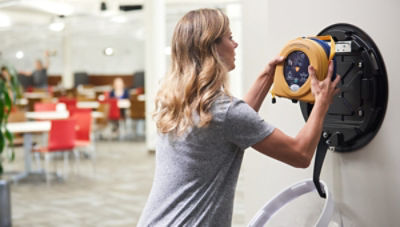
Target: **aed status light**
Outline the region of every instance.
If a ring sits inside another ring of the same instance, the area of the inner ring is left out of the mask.
[[[332,78],[333,81],[336,75],[335,47],[335,43],[332,37],[328,35],[326,36],[319,36],[302,38],[298,38],[291,41],[284,47],[279,56],[285,57],[285,61],[276,67],[274,82],[274,86],[271,91],[273,103],[276,102],[275,96],[292,99],[293,102],[300,101],[310,103],[314,103],[315,99],[311,92],[311,79],[308,72],[308,67],[311,63],[315,70],[317,79],[321,81],[326,78],[330,60],[333,60],[334,64],[334,70]]]

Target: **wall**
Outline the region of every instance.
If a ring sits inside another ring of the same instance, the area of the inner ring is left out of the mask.
[[[400,16],[398,12],[400,5],[399,1],[391,0],[383,3],[371,0],[363,0],[349,1],[339,0],[334,2],[316,0],[287,2],[278,0],[260,1],[243,1],[243,71],[244,77],[243,90],[246,91],[269,59],[277,55],[286,42],[296,37],[316,34],[329,25],[342,22],[354,24],[369,34],[375,42],[384,58],[389,81],[389,99],[387,113],[381,129],[372,142],[362,149],[355,152],[345,154],[329,152],[326,158],[321,177],[328,185],[334,195],[337,208],[337,221],[341,215],[344,226],[398,226],[400,219],[398,212],[400,208],[400,182],[398,161],[400,157],[397,146],[400,110],[398,103],[400,80],[397,67],[400,58],[398,54],[400,50],[397,39],[400,35],[399,26]],[[246,153],[243,167],[245,194],[245,208],[248,222],[251,218],[262,205],[273,196],[288,186],[300,180],[312,177],[313,164],[307,169],[296,169],[267,157],[263,156],[250,148]],[[304,123],[299,106],[283,99],[278,99],[277,104],[272,105],[269,96],[265,102],[260,113],[265,119],[291,136],[295,136]],[[284,214],[277,217],[276,223],[286,223],[290,218],[296,223],[304,223],[307,227],[311,223],[312,217],[316,217],[323,202],[316,197],[308,197],[301,203],[296,203],[293,209],[285,210]]]

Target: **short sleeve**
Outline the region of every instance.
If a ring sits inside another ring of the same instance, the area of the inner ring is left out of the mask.
[[[263,139],[271,134],[275,128],[275,127],[265,122],[254,109],[249,106],[248,104],[241,100],[234,99],[231,105],[227,111],[224,123],[224,131],[225,139],[241,148],[243,150],[259,142]]]

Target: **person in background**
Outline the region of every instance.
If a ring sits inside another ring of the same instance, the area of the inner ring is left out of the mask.
[[[6,66],[2,66],[1,69],[1,78],[3,81],[8,83],[9,82],[11,78],[10,79],[10,75]]]
[[[14,101],[15,101],[17,97],[17,93],[21,92],[20,91],[20,87],[18,87],[14,88],[18,91],[13,92],[12,89],[13,84],[12,79],[13,79],[11,75],[10,74],[9,70],[6,66],[2,66],[1,69],[0,79],[4,82],[5,86],[8,91],[9,97]]]
[[[109,98],[122,99],[129,99],[129,94],[128,89],[125,88],[124,82],[122,78],[118,77],[113,80],[113,88],[109,94]],[[113,120],[112,123],[113,125],[112,130],[113,132],[117,132],[120,126],[120,122],[117,120]],[[120,118],[125,119],[126,115],[126,110],[122,108],[119,109],[120,113]]]
[[[124,99],[128,99],[129,97],[129,93],[127,89],[125,87],[123,79],[119,77],[118,77],[114,79],[113,84],[113,88],[110,93],[109,96],[111,98]]]
[[[151,191],[138,223],[138,227],[149,226],[211,226],[226,227],[232,224],[233,201],[241,163],[246,149],[251,147],[263,154],[295,167],[304,168],[309,166],[319,140],[324,119],[334,95],[340,91],[335,87],[341,79],[338,75],[332,83],[333,63],[330,64],[327,79],[319,82],[311,65],[308,69],[311,79],[311,89],[316,101],[308,120],[295,138],[289,136],[265,121],[259,116],[258,112],[273,82],[276,65],[284,62],[284,57],[277,57],[268,63],[242,100],[234,97],[230,94],[227,86],[228,72],[235,68],[235,49],[238,45],[232,37],[227,16],[219,9],[200,9],[189,12],[178,21],[172,38],[171,53],[171,69],[162,82],[155,101],[156,107],[154,117],[158,131],[156,146],[156,167]]]
[[[46,50],[44,55],[45,57],[44,65],[40,59],[37,59],[35,62],[35,67],[34,71],[30,72],[26,72],[20,71],[19,73],[25,76],[29,76],[32,77],[33,81],[33,87],[36,88],[47,89],[48,85],[47,72],[49,65],[49,52],[47,51]]]

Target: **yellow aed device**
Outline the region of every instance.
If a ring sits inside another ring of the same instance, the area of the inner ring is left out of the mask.
[[[336,62],[334,58],[335,54],[335,43],[331,35],[325,36],[303,37],[292,40],[284,47],[279,55],[285,57],[285,61],[277,66],[274,77],[274,85],[271,91],[274,104],[276,101],[275,96],[287,98],[296,101],[301,101],[309,103],[314,103],[315,99],[311,92],[311,79],[308,72],[308,67],[311,63],[315,70],[317,79],[324,80],[327,75],[329,63],[330,59],[334,61],[334,72],[332,78],[333,80],[336,75]]]

